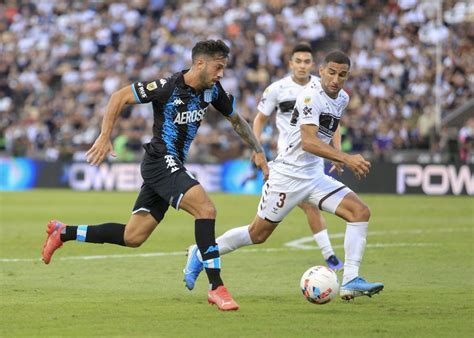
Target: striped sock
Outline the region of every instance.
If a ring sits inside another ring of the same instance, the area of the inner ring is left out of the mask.
[[[86,240],[88,225],[80,225],[77,227],[77,231],[76,240],[79,241],[85,242]]]
[[[61,240],[64,242],[72,240],[76,240],[81,242],[98,243],[108,243],[126,246],[124,239],[125,224],[113,223],[103,223],[105,224],[92,225],[66,226],[61,235]]]
[[[221,265],[219,253],[219,248],[215,240],[215,219],[195,219],[195,239],[203,260],[204,267],[212,290],[214,290],[219,286],[224,284],[220,276],[220,271]]]
[[[204,268],[209,269],[220,269],[221,267],[220,257],[216,257],[218,258],[212,258],[205,261],[203,261],[203,264]]]

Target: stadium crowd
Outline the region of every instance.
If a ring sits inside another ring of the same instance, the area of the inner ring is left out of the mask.
[[[225,89],[238,98],[238,110],[251,122],[260,96],[266,85],[286,75],[289,53],[293,45],[300,41],[309,41],[314,48],[317,65],[327,49],[339,48],[350,54],[353,63],[352,74],[347,86],[351,101],[343,121],[343,150],[348,151],[365,151],[382,159],[394,149],[424,149],[432,151],[453,151],[466,160],[473,151],[474,125],[470,119],[461,130],[436,129],[435,94],[438,89],[442,111],[452,111],[474,96],[474,6],[467,1],[444,1],[442,26],[436,26],[436,5],[419,0],[387,0],[291,1],[213,0],[177,1],[151,0],[115,1],[111,0],[69,1],[38,0],[29,2],[8,0],[0,5],[0,154],[64,160],[80,159],[99,133],[101,120],[109,97],[115,90],[134,81],[162,78],[189,66],[191,48],[199,39],[223,39],[230,45],[232,54],[222,83]],[[190,160],[211,162],[248,155],[226,121],[209,111],[190,152]],[[114,144],[119,160],[138,160],[141,155],[141,143],[151,139],[151,105],[135,105],[126,108],[116,126]],[[442,44],[442,75],[436,90],[436,43],[439,39]]]

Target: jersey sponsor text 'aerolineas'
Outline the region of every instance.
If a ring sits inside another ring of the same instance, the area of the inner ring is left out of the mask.
[[[137,103],[152,103],[154,116],[153,135],[151,142],[143,145],[148,154],[157,156],[172,155],[185,162],[190,146],[205,115],[210,103],[224,116],[231,116],[235,110],[235,98],[224,90],[219,82],[215,83],[213,87],[199,92],[185,84],[183,75],[186,71],[174,73],[171,77],[150,81],[144,81],[133,83],[132,88]]]

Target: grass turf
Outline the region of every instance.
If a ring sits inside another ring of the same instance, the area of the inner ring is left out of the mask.
[[[338,299],[324,306],[313,305],[305,301],[299,289],[299,277],[309,266],[323,264],[323,259],[311,240],[304,244],[314,247],[310,250],[287,247],[285,243],[311,235],[301,210],[294,210],[265,244],[243,249],[223,257],[223,279],[242,309],[232,313],[221,313],[206,303],[206,277],[202,275],[192,293],[186,290],[182,281],[182,269],[185,262],[184,250],[193,240],[194,227],[192,218],[184,212],[171,210],[146,243],[138,249],[70,242],[57,252],[48,267],[39,260],[47,220],[56,218],[71,224],[96,224],[108,221],[126,222],[136,196],[132,193],[78,192],[63,190],[36,190],[32,192],[0,192],[0,336],[125,336],[202,337],[218,336],[233,337],[345,337],[349,336],[372,337],[470,337],[474,331],[474,291],[473,238],[474,233],[472,197],[447,197],[362,195],[372,211],[368,242],[360,274],[371,281],[384,281],[386,290],[370,299],[365,297],[348,303]],[[259,196],[212,194],[218,211],[217,235],[232,227],[248,224],[255,214]],[[343,242],[344,222],[333,216],[325,214],[337,255],[343,258]],[[164,254],[146,257],[137,255],[158,252]]]

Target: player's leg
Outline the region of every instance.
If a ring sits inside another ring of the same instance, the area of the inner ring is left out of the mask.
[[[366,204],[353,192],[338,181],[328,176],[321,178],[316,188],[316,192],[311,197],[320,209],[330,212],[337,215],[347,221],[344,245],[345,253],[344,274],[340,294],[343,299],[351,299],[355,297],[365,295],[370,296],[379,292],[383,289],[383,284],[379,283],[369,283],[359,276],[359,269],[365,248],[368,225],[370,217],[370,211]]]
[[[263,243],[271,234],[279,223],[305,196],[305,186],[300,187],[295,191],[289,192],[286,190],[288,186],[299,186],[296,184],[290,184],[285,176],[280,177],[279,175],[273,174],[270,179],[262,188],[262,196],[257,211],[257,215],[251,224],[231,229],[216,239],[219,249],[219,253],[222,255],[229,253],[241,247],[250,245]],[[184,278],[186,286],[189,290],[193,289],[197,278],[202,269],[202,258],[195,245],[191,245],[188,249],[188,259],[184,271]]]
[[[123,234],[124,234],[125,224],[115,223],[105,223],[97,225],[88,225],[84,224],[80,225],[69,225],[57,220],[50,220],[47,225],[47,237],[44,243],[42,251],[42,259],[45,264],[49,264],[55,251],[63,246],[63,243],[68,241],[75,240],[83,242],[104,243],[110,243],[125,246]]]
[[[220,259],[219,252],[215,238],[215,227],[216,211],[213,203],[204,190],[201,185],[195,185],[186,192],[180,204],[180,208],[191,214],[195,219],[195,238],[197,246],[203,257],[203,261],[207,272],[212,289],[215,289],[223,283],[220,277]]]
[[[118,223],[106,223],[95,225],[68,225],[56,220],[49,221],[47,231],[48,235],[43,248],[42,256],[45,263],[49,264],[54,253],[58,249],[62,246],[64,242],[74,240],[82,242],[105,244],[104,243],[116,244],[123,246],[136,247],[140,246],[148,237],[155,228],[157,224],[156,220],[148,213],[139,214],[132,215],[127,225]],[[127,231],[129,238],[127,241]]]
[[[219,251],[222,256],[244,246],[264,243],[284,217],[301,201],[304,194],[304,189],[288,192],[285,185],[285,176],[280,177],[275,174],[262,188],[262,195],[257,210],[257,214],[251,224],[231,229],[220,236],[216,240],[219,246]],[[199,253],[197,253],[198,259],[201,260]]]
[[[226,232],[217,238],[216,241],[219,247],[219,251],[220,255],[224,255],[234,251],[242,247],[251,245],[264,243],[266,240],[276,228],[278,224],[261,218],[257,214],[251,224],[231,229]],[[197,253],[198,260],[202,261],[201,253]]]
[[[371,214],[367,206],[354,192],[350,192],[343,199],[336,209],[336,214],[347,221],[346,231],[344,243],[345,253],[345,260],[343,280],[340,292],[342,298],[347,300],[364,295],[371,296],[381,291],[384,286],[382,283],[369,283],[359,276],[359,269],[363,256],[365,250],[368,224]]]
[[[219,248],[219,253],[221,256],[227,254],[245,246],[264,243],[278,225],[279,224],[260,218],[257,214],[251,224],[235,228],[229,230],[217,238],[216,241]],[[199,275],[203,268],[203,260],[200,252],[196,244],[194,244],[189,247],[187,252],[188,258],[184,271],[184,279],[186,287],[190,290],[192,290]]]
[[[107,243],[131,247],[138,247],[148,238],[164,215],[168,207],[167,203],[154,193],[150,187],[143,185],[140,192],[134,207],[132,216],[126,224],[116,223],[112,222],[94,225],[89,224],[73,225],[67,225],[59,221],[53,220],[48,223],[47,228],[47,238],[43,247],[42,255],[44,263],[49,264],[55,251],[62,246],[64,242],[75,240],[81,242],[104,244],[102,243]]]
[[[224,255],[241,247],[254,244],[251,239],[249,232],[249,225],[246,225],[229,230],[215,240],[219,249],[219,255]],[[184,270],[183,268],[185,287],[190,290],[194,289],[196,281],[204,267],[201,253],[196,244],[193,244],[187,248],[187,260]]]
[[[179,207],[185,210],[195,217],[195,238],[197,246],[202,258],[202,263],[208,277],[210,286],[208,293],[208,302],[211,304],[216,304],[220,310],[237,310],[239,307],[225,287],[223,282],[220,276],[221,266],[219,250],[215,237],[215,228],[216,210],[214,205],[200,184],[190,188],[184,195],[179,205]]]
[[[224,255],[234,251],[241,247],[256,244],[262,244],[267,240],[279,224],[279,222],[275,222],[264,219],[257,215],[256,215],[253,221],[248,225],[231,229],[220,236],[216,240],[219,246],[219,251],[221,255]]]
[[[359,269],[365,249],[368,226],[368,224],[370,217],[370,210],[359,198],[354,192],[349,192],[342,200],[335,212],[338,216],[346,220],[346,231],[344,243],[345,253],[345,266],[342,285],[359,276]]]
[[[336,256],[331,244],[325,222],[325,220],[318,208],[314,205],[310,203],[300,203],[298,206],[305,212],[307,219],[308,223],[313,234],[313,237],[317,244],[325,260],[328,267],[336,271],[342,269],[343,264]]]

